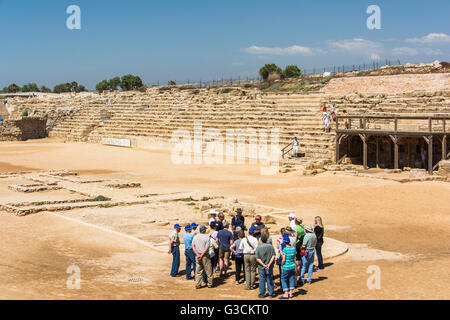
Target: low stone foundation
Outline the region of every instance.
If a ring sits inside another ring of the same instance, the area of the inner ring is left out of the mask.
[[[47,137],[47,128],[46,130],[47,118],[45,117],[27,117],[16,120],[8,120],[0,123],[0,141],[23,141],[31,139],[39,139]]]

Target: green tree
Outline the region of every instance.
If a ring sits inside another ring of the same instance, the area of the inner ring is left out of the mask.
[[[46,93],[50,93],[51,91],[51,89],[47,88],[49,87],[43,86],[40,88],[40,92]]]
[[[21,88],[16,84],[14,83],[10,85],[6,88],[6,92],[9,93],[16,93],[21,91]]]
[[[260,76],[265,80],[267,80],[268,79],[270,74],[276,74],[280,75],[280,78],[283,74],[283,73],[282,69],[275,64],[265,64],[259,71]]]
[[[119,85],[120,87],[121,82],[121,78],[119,77],[115,77],[109,80],[109,89],[113,91],[118,90]]]
[[[144,86],[140,77],[129,74],[127,75],[122,76],[121,81],[120,87],[121,87],[123,91],[135,90],[140,88]]]
[[[169,81],[168,82],[168,86],[175,86],[176,84],[176,82],[172,80],[171,80]]]
[[[287,65],[284,71],[284,76],[287,78],[292,78],[299,77],[302,75],[301,71],[298,66],[294,65]]]
[[[22,88],[22,92],[38,92],[40,91],[39,88],[36,83],[27,83],[29,84],[25,84]]]
[[[103,80],[96,85],[96,90],[101,93],[101,92],[109,90],[110,86],[109,82],[105,79],[106,80]]]

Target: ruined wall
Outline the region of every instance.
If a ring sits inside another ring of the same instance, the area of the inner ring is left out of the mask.
[[[449,90],[450,86],[450,73],[438,73],[434,74],[408,74],[384,76],[373,76],[359,77],[339,78],[331,79],[329,83],[321,90],[321,92],[331,94],[342,93],[340,94],[363,93],[367,94],[384,93],[389,93],[389,94],[410,92],[417,91],[438,91]]]
[[[28,117],[17,120],[8,120],[0,123],[0,141],[23,141],[31,139],[38,139],[47,137],[47,128],[46,130],[47,118],[45,117]]]

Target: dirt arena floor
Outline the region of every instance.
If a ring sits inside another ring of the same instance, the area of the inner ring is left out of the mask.
[[[450,299],[450,184],[445,182],[416,182],[404,184],[392,181],[324,173],[313,177],[292,173],[262,176],[258,166],[244,165],[173,165],[167,152],[151,150],[127,149],[80,143],[63,143],[56,140],[47,139],[37,141],[0,143],[0,173],[65,169],[93,177],[130,180],[141,183],[158,192],[186,192],[194,190],[237,198],[246,202],[293,210],[307,224],[312,224],[315,216],[320,215],[324,220],[326,236],[348,243],[349,251],[345,254],[325,261],[326,269],[313,274],[313,284],[296,289],[296,299]],[[236,286],[233,277],[217,281],[216,288],[195,290],[193,281],[186,281],[184,275],[174,278],[169,277],[171,257],[163,246],[156,248],[123,236],[118,232],[111,232],[74,219],[84,211],[78,210],[56,213],[42,212],[21,217],[5,212],[0,212],[0,299],[257,299],[257,290],[246,291],[243,284]],[[81,290],[68,290],[66,284],[69,275],[66,271],[69,265],[78,265],[81,271]],[[367,281],[371,275],[367,271],[370,266],[377,266],[381,272],[380,289],[368,290]],[[182,246],[180,270],[184,270],[184,258]]]

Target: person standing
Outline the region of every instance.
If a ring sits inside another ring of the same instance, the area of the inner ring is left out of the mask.
[[[230,249],[233,253],[235,257],[235,281],[236,285],[238,285],[241,278],[241,273],[243,270],[243,275],[245,280],[245,271],[244,256],[243,251],[240,247],[240,243],[245,236],[245,234],[244,230],[240,230],[238,233],[238,239],[231,245]]]
[[[310,285],[312,283],[312,279],[314,263],[315,249],[317,242],[317,238],[312,227],[310,226],[305,226],[305,235],[303,241],[303,247],[307,253],[302,257],[302,263],[300,279],[302,285],[305,282],[304,277],[307,269],[308,275],[307,281]]]
[[[196,267],[195,255],[193,250],[192,249],[192,243],[194,236],[192,233],[192,229],[190,224],[185,227],[186,234],[183,236],[183,240],[185,247],[186,269],[186,279],[189,280],[194,279],[195,275]],[[191,276],[191,271],[193,271],[194,277]]]
[[[296,248],[297,254],[296,259],[297,261],[301,261],[301,257],[300,253],[303,240],[304,236],[304,229],[302,225],[302,219],[295,219],[296,229],[295,227],[296,241]]]
[[[173,255],[173,259],[172,266],[170,274],[171,277],[175,277],[178,273],[180,263],[180,259],[179,244],[180,246],[179,232],[181,231],[181,227],[178,223],[174,225],[174,229],[169,235],[169,249],[168,253]]]
[[[211,211],[210,209],[209,216],[210,218],[208,224],[210,227],[212,222],[216,223],[218,222],[217,217],[218,212],[214,209],[212,209]]]
[[[216,231],[219,231],[223,229],[223,226],[225,222],[226,222],[225,217],[223,213],[219,213],[218,216],[218,221],[216,223]]]
[[[296,216],[294,213],[292,213],[288,215],[289,225],[293,231],[294,229],[295,231],[296,226],[295,222]]]
[[[202,279],[202,274],[204,270],[207,278],[207,284],[208,288],[213,288],[213,274],[210,256],[209,254],[210,246],[210,237],[206,233],[207,228],[204,226],[200,226],[199,231],[200,231],[199,235],[195,236],[192,242],[192,248],[196,256],[197,262],[197,267],[195,275],[195,288],[198,289],[201,287]]]
[[[254,236],[259,242],[259,240],[261,236],[262,229],[265,228],[265,224],[262,222],[262,218],[260,215],[256,215],[255,218],[255,222],[252,223],[251,227],[253,228],[254,232]]]
[[[217,236],[219,248],[219,262],[220,276],[226,276],[229,264],[230,254],[231,253],[230,248],[233,243],[233,234],[229,230],[229,223],[225,222],[223,225],[223,229],[219,231]]]
[[[199,225],[194,222],[190,224],[192,231],[193,236],[195,236],[199,233],[197,229]]]
[[[320,270],[324,269],[322,253],[322,247],[324,242],[323,238],[324,234],[324,229],[322,221],[322,219],[320,216],[316,216],[315,219],[315,223],[314,232],[317,238],[317,242],[315,247],[318,261],[318,267],[316,267]]]
[[[239,249],[243,252],[244,256],[245,272],[246,286],[246,290],[250,290],[255,289],[256,273],[256,263],[255,252],[258,245],[258,241],[253,235],[255,231],[251,226],[248,232],[250,236],[243,238],[239,245]]]
[[[295,287],[295,261],[296,251],[295,247],[291,245],[290,240],[288,235],[283,235],[283,241],[285,245],[284,249],[282,251],[282,275],[281,279],[283,291],[284,291],[284,295],[279,298],[281,299],[288,299],[293,297],[293,291]]]
[[[242,210],[241,208],[237,208],[235,212],[236,212],[236,215],[232,218],[231,223],[231,227],[232,231],[235,235],[235,239],[237,235],[236,228],[239,227],[243,230],[245,231],[246,230],[245,225],[245,219],[243,215],[242,214]]]
[[[259,298],[264,298],[266,291],[266,283],[269,296],[275,297],[274,290],[273,271],[273,267],[275,259],[275,251],[272,245],[267,243],[268,238],[266,234],[262,234],[261,238],[262,244],[258,246],[255,252],[255,257],[258,264],[259,280]]]
[[[293,145],[293,149],[294,157],[297,157],[298,156],[299,142],[297,138],[298,137],[294,137],[293,142],[292,140]]]

